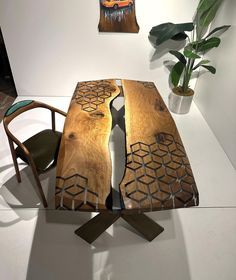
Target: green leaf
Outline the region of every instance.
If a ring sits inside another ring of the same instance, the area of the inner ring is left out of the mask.
[[[183,54],[177,51],[173,50],[169,51],[169,53],[173,55],[177,58],[178,58],[179,61],[185,65],[186,65],[187,62]]]
[[[199,52],[203,52],[219,46],[221,41],[220,39],[216,37],[213,37],[207,40],[204,40],[203,42],[198,45],[197,50]]]
[[[195,70],[199,67],[205,64],[207,64],[211,61],[207,60],[204,60],[200,61],[195,67],[194,66],[192,70],[194,71]]]
[[[182,32],[180,33],[179,33],[172,37],[171,40],[179,41],[183,41],[184,40],[188,37],[186,33]]]
[[[213,4],[214,5],[209,5],[209,8],[204,11],[201,15],[200,18],[200,26],[204,27],[208,27],[210,23],[211,23],[215,16],[222,2],[222,0],[215,0]],[[212,0],[210,1],[208,0],[208,2],[212,2]]]
[[[213,20],[223,0],[201,0],[197,8],[197,12],[195,17],[194,22],[196,26],[197,36],[198,39],[201,39],[203,35],[203,34],[209,25]]]
[[[223,25],[225,26],[221,26],[214,29],[204,38],[207,38],[211,36],[211,35],[221,30],[225,30],[223,32],[227,31],[230,27],[230,25]]]
[[[202,40],[196,41],[194,41],[188,44],[188,47],[192,49],[195,49],[196,51],[197,46],[198,46],[204,42],[206,41],[203,39]]]
[[[213,74],[217,73],[216,72],[216,69],[212,66],[203,65],[201,66],[205,68]]]
[[[197,8],[197,12],[201,14],[205,12],[211,8],[214,4],[217,1],[213,0],[200,0]]]
[[[184,50],[184,53],[185,57],[193,59],[195,59],[202,58],[200,56],[195,53],[188,47],[187,46]]]
[[[170,72],[171,80],[172,84],[176,87],[178,84],[181,76],[185,67],[185,65],[180,62],[177,62],[173,67],[171,73]]]
[[[194,26],[192,22],[189,23],[183,23],[179,24],[167,23],[161,24],[152,28],[149,34],[152,35],[156,37],[156,44],[157,46],[161,44],[170,39],[174,38],[175,41],[176,35],[179,39],[183,35],[179,35],[180,33],[185,34],[185,31],[192,31],[194,28]],[[186,38],[185,36],[184,40]]]

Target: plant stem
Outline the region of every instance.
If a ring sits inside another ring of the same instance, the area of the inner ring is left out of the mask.
[[[182,86],[182,90],[184,95],[187,94],[188,88],[189,88],[189,84],[192,74],[195,61],[196,60],[192,58],[188,58],[187,60],[187,64],[184,71],[184,76]],[[195,33],[193,30],[192,37],[193,42],[195,39]],[[198,43],[197,41],[196,50],[195,49],[196,53],[198,49]]]
[[[189,70],[190,64],[190,60],[188,57],[186,68],[185,66],[184,75],[182,87],[183,94],[185,94],[187,92],[189,81]]]
[[[186,94],[188,90],[189,86],[189,84],[192,73],[193,69],[192,71],[194,65],[195,59],[188,58],[186,68],[185,66],[184,75],[182,86],[183,95],[184,94]]]

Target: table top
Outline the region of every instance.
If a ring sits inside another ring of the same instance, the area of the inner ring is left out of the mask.
[[[117,86],[116,80],[102,80],[78,83],[69,108],[65,124],[58,157],[56,191],[56,208],[85,211],[106,211],[112,208],[111,187],[111,181],[112,169],[109,148],[109,139],[112,127],[111,103],[120,94],[124,94],[125,104],[126,163],[124,175],[119,187],[123,206],[122,211],[131,212],[129,211],[141,212],[194,206],[198,205],[198,193],[188,158],[174,121],[156,88],[153,83],[127,80],[121,80],[122,87]]]

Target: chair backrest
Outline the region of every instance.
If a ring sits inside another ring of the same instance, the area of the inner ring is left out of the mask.
[[[54,110],[54,108],[44,103],[35,101],[33,100],[22,100],[24,101],[20,101],[12,105],[6,112],[4,116],[3,122],[7,125],[16,117],[22,113],[35,108],[40,107],[55,111]]]
[[[8,127],[9,123],[15,118],[21,114],[29,110],[31,110],[35,108],[43,108],[47,109],[51,111],[52,125],[52,130],[55,131],[55,112],[56,112],[66,117],[66,113],[56,108],[44,103],[32,100],[22,100],[12,105],[6,112],[3,119],[3,125],[9,141],[13,141],[17,145],[22,147],[22,143],[11,133]]]

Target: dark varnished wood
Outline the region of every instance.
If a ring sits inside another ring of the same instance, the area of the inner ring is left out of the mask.
[[[116,85],[115,80],[100,80],[102,81],[84,82],[78,84],[72,99],[66,120],[60,150],[57,171],[56,206],[59,209],[64,209],[95,212],[101,213],[74,232],[89,243],[93,241],[120,217],[121,217],[139,232],[145,238],[150,241],[160,234],[164,229],[148,217],[142,212],[184,207],[188,207],[198,205],[198,193],[190,165],[175,123],[161,97],[153,83],[127,80],[123,80],[121,89]],[[111,188],[111,163],[108,146],[111,129],[117,124],[126,132],[126,166],[124,176],[120,184],[121,210],[112,211]],[[124,124],[124,107],[118,111],[110,106],[112,101],[118,96],[121,91],[125,99],[125,128]]]
[[[121,193],[125,207],[124,212],[129,211],[140,212],[185,207],[198,205],[198,193],[190,165],[175,123],[161,97],[153,83],[124,80],[122,81],[125,100],[125,116],[127,160],[125,174],[120,186]]]

